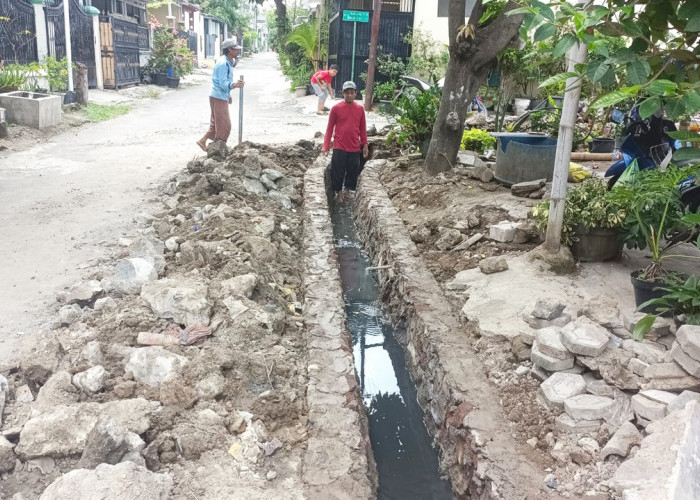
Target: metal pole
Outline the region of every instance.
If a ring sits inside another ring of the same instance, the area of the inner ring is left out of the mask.
[[[244,97],[243,92],[244,88],[242,87],[238,89],[240,90],[239,97],[239,112],[238,135],[238,144],[241,144],[242,140],[243,124],[243,107]],[[244,79],[243,75],[241,75],[239,80],[243,81]]]
[[[357,22],[353,22],[353,42],[352,53],[351,72],[351,76],[350,81],[354,81],[355,62],[356,50],[356,34]]]
[[[69,18],[70,14],[70,6],[69,4],[71,0],[63,0],[65,34],[66,54],[66,58],[68,74],[68,91],[72,92],[74,89],[72,69],[72,52],[71,45],[70,22]]]
[[[371,111],[373,98],[373,91],[376,63],[376,58],[380,24],[381,8],[382,0],[374,0],[372,19],[371,34],[368,66],[364,106],[366,111]]]
[[[549,215],[546,234],[545,247],[550,253],[558,253],[560,248],[562,227],[566,197],[567,183],[573,136],[581,90],[581,83],[579,78],[573,77],[567,80],[566,85],[567,90],[565,94],[562,109],[555,159]],[[569,50],[569,58],[568,71],[575,71],[575,66],[585,62],[587,54],[587,47],[585,43],[579,42]]]

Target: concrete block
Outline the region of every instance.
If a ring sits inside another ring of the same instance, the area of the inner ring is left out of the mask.
[[[497,224],[491,226],[489,232],[489,238],[493,240],[506,243],[513,241],[515,234],[515,229],[519,224],[514,222],[508,221],[502,221]]]
[[[632,396],[632,408],[636,415],[648,421],[654,421],[663,418],[667,413],[667,405],[647,398],[639,394]]]
[[[595,380],[587,383],[587,391],[591,394],[598,396],[607,397],[612,397],[614,394],[614,388],[606,383],[604,380]]]
[[[642,437],[635,425],[630,422],[624,422],[601,451],[600,454],[600,458],[604,460],[611,455],[617,455],[623,457],[627,457],[632,446],[637,445],[641,441]]]
[[[685,377],[689,374],[683,370],[681,366],[674,362],[670,363],[660,363],[652,364],[645,368],[643,376],[648,379],[664,379]]]
[[[647,398],[665,405],[669,405],[679,396],[671,392],[651,389],[653,390],[643,390],[638,393]]]
[[[538,350],[543,354],[558,359],[565,359],[572,358],[573,356],[564,345],[561,340],[561,329],[557,327],[549,327],[538,330],[536,334],[537,346]]]
[[[693,359],[700,362],[700,326],[688,325],[683,325],[678,330],[676,334],[677,341],[684,352]]]
[[[569,325],[561,331],[561,341],[568,350],[573,353],[588,356],[598,356],[606,349],[609,339],[607,332],[603,327],[595,324],[583,324],[579,326]]]
[[[700,474],[698,474],[698,456],[700,456],[700,404],[692,400],[683,410],[672,413],[663,419],[652,423],[647,428],[648,436],[642,440],[639,451],[630,459],[622,463],[613,476],[611,484],[618,494],[627,500],[660,499],[688,500],[700,498]]]
[[[562,407],[565,400],[577,395],[585,393],[586,387],[586,383],[581,375],[562,373],[554,373],[546,380],[541,384],[540,389],[547,403],[558,407]]]
[[[555,418],[555,429],[560,432],[565,433],[571,433],[580,434],[597,432],[600,428],[602,424],[602,420],[577,420],[565,413],[564,413]]]
[[[562,313],[560,316],[552,320],[545,320],[540,318],[536,318],[529,314],[523,315],[523,320],[532,328],[536,330],[552,326],[563,327],[571,321],[571,316],[567,313]]]
[[[687,354],[681,347],[677,340],[673,345],[671,351],[671,355],[676,362],[687,372],[694,377],[700,378],[700,363]]]
[[[663,363],[666,352],[665,348],[661,345],[648,341],[638,341],[631,339],[627,339],[623,341],[622,347],[623,349],[633,353],[641,360],[648,364]]]
[[[645,369],[650,366],[650,365],[637,358],[632,358],[628,364],[628,369],[632,371],[635,374],[639,376],[643,376]]]
[[[581,375],[587,371],[587,368],[583,366],[578,364],[573,364],[575,365],[571,368],[559,371],[561,373],[574,374]]]
[[[675,392],[679,392],[687,390],[694,391],[700,391],[700,379],[686,374],[684,377],[678,377],[652,380],[648,383],[641,385],[641,389],[654,389]]]
[[[564,403],[565,412],[574,419],[591,420],[601,419],[607,416],[613,404],[613,399],[608,397],[596,396],[589,394],[581,394],[568,399]]]
[[[664,318],[656,317],[651,329],[647,334],[647,336],[655,336],[659,337],[671,334],[671,321]],[[648,315],[647,314],[635,311],[629,314],[623,314],[623,322],[625,329],[631,332],[633,331],[638,321],[639,321]]]
[[[693,401],[700,401],[700,392],[690,391],[685,390],[675,398],[668,406],[668,413],[675,411],[681,410],[685,407],[688,402]]]
[[[535,342],[532,347],[531,360],[537,365],[548,371],[556,371],[565,370],[574,367],[574,357],[572,356],[566,359],[560,359],[549,356],[540,352],[538,348],[537,342]]]
[[[555,299],[541,299],[536,302],[531,314],[535,318],[546,320],[552,320],[560,316],[566,306]]]
[[[29,92],[18,91],[4,94],[0,94],[0,107],[5,108],[6,112],[6,118],[9,123],[14,123],[28,126],[39,129],[43,129],[59,124],[61,119],[61,108],[62,100],[61,96]]]
[[[531,369],[530,373],[533,377],[541,382],[543,382],[548,379],[551,373],[534,363]]]

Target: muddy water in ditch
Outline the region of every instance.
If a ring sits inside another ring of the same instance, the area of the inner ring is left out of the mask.
[[[423,422],[424,412],[417,402],[416,390],[406,368],[403,348],[395,338],[393,329],[381,308],[379,288],[372,271],[366,271],[371,265],[358,240],[352,214],[352,204],[348,202],[340,204],[331,202],[331,216],[348,321],[352,336],[355,366],[360,381],[362,394],[368,417],[370,437],[379,475],[379,499],[452,499],[450,483],[440,478],[438,467],[438,457]]]

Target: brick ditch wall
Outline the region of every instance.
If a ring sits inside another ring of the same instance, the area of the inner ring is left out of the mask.
[[[449,473],[455,493],[462,498],[522,498],[539,490],[540,471],[526,458],[526,452],[512,439],[508,424],[502,414],[496,387],[487,380],[484,367],[468,345],[464,328],[452,312],[449,303],[436,280],[424,264],[399,215],[379,182],[378,172],[387,163],[381,159],[368,162],[362,174],[356,204],[356,222],[365,247],[376,266],[390,266],[379,271],[383,298],[395,324],[406,332],[405,338],[399,339],[404,346],[409,370],[417,387],[419,404],[424,408],[427,428],[440,447],[441,466]]]
[[[309,386],[307,392],[309,440],[303,466],[303,478],[307,486],[306,497],[314,499],[360,499],[375,498],[378,481],[368,431],[368,425],[354,368],[351,339],[347,324],[324,181],[324,169],[328,160],[320,158],[306,171],[304,187],[304,287],[305,295],[304,312],[307,333]]]

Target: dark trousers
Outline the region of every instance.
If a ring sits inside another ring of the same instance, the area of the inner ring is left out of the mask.
[[[344,188],[348,190],[356,190],[358,178],[362,168],[362,155],[360,151],[356,152],[350,152],[334,149],[332,155],[330,177],[331,175],[331,186],[333,191],[338,192]]]

